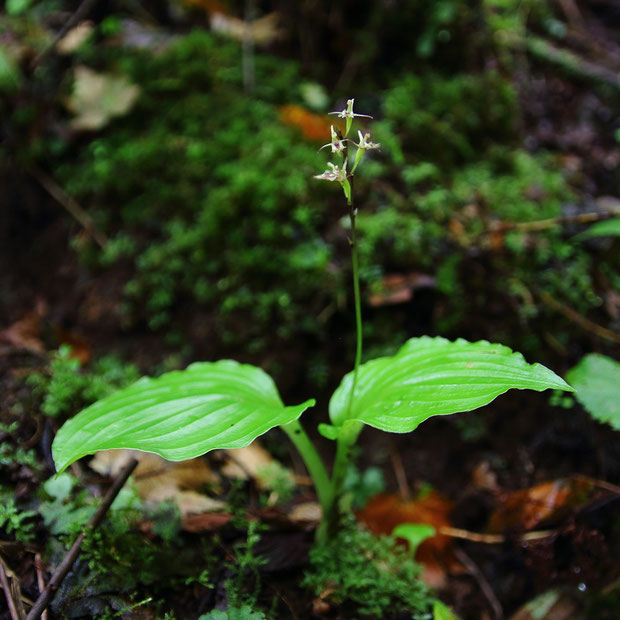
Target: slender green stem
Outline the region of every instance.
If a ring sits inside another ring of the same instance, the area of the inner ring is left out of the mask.
[[[356,389],[359,370],[362,354],[362,329],[361,302],[359,280],[359,270],[358,261],[356,223],[356,210],[354,207],[352,197],[348,202],[350,210],[351,234],[351,251],[355,310],[356,328],[356,351],[354,367],[352,384],[348,402],[347,413],[350,414],[354,398],[355,389]]]
[[[357,438],[363,427],[363,423],[356,421],[346,421],[342,427],[337,442],[337,451],[333,469],[331,482],[332,492],[329,504],[323,512],[323,520],[317,532],[317,541],[322,542],[332,537],[336,533],[339,521],[339,502],[341,495],[348,468],[351,461],[351,449],[355,445]]]
[[[296,420],[288,424],[282,426],[282,427],[302,457],[315,486],[319,502],[324,512],[328,509],[332,496],[332,486],[326,469],[322,460],[318,454],[314,446],[299,421]]]

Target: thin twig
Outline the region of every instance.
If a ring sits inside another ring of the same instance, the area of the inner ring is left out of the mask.
[[[56,590],[72,567],[77,558],[87,530],[94,529],[99,526],[117,495],[139,462],[133,457],[123,469],[106,494],[101,504],[84,529],[77,538],[61,563],[56,569],[46,587],[41,593],[25,620],[38,620],[45,609]]]
[[[604,327],[584,317],[573,309],[559,301],[544,291],[539,291],[538,294],[542,301],[550,307],[561,312],[567,318],[581,327],[585,330],[591,332],[600,337],[615,343],[620,343],[620,335],[611,330]]]
[[[411,496],[411,491],[408,483],[401,456],[393,441],[390,441],[390,455],[399,490],[399,494],[403,500],[408,500]]]
[[[588,482],[594,485],[594,486],[610,492],[616,495],[620,495],[620,486],[613,484],[603,480],[595,479],[579,474],[575,474],[574,478]]]
[[[34,560],[34,564],[37,578],[37,582],[39,590],[39,594],[43,592],[45,588],[45,584],[44,579],[42,565],[42,559],[39,553],[36,553]],[[41,620],[48,620],[48,613],[46,609],[41,616]]]
[[[34,168],[29,168],[28,171],[40,184],[60,205],[64,207],[71,216],[80,223],[85,230],[102,249],[107,245],[107,238],[96,226],[93,220],[76,201],[59,186],[54,179],[38,168]]]
[[[454,551],[457,557],[475,579],[488,602],[492,610],[496,620],[501,620],[503,617],[503,610],[500,603],[486,578],[478,567],[465,552],[457,547]]]
[[[604,212],[589,212],[571,216],[563,216],[527,222],[519,222],[499,221],[495,223],[490,227],[492,232],[505,232],[511,230],[515,230],[529,232],[534,232],[557,226],[562,226],[570,224],[584,224],[608,219],[620,215],[620,209],[614,209]]]
[[[46,58],[53,52],[57,45],[65,36],[68,32],[91,12],[98,0],[84,0],[73,14],[72,14],[67,21],[47,47],[31,61],[30,69],[33,70]]]
[[[4,591],[11,618],[13,620],[23,620],[25,617],[25,610],[22,603],[19,585],[16,577],[0,557],[0,583]],[[9,576],[11,580],[9,584]]]
[[[438,529],[439,534],[454,538],[487,544],[503,544],[507,539],[504,535],[490,534],[484,534],[447,526],[443,526]],[[529,541],[538,540],[554,536],[558,533],[553,530],[545,530],[543,531],[536,531],[528,532],[518,537],[517,540],[525,542]]]

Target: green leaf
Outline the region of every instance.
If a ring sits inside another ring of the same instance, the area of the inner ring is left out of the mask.
[[[33,0],[7,0],[5,5],[6,11],[8,15],[17,15],[26,11],[30,6],[33,2]]]
[[[417,549],[422,542],[436,535],[436,531],[434,527],[427,523],[401,523],[394,528],[392,532],[392,536],[406,540],[409,546],[410,553],[415,556]]]
[[[604,236],[620,236],[620,218],[616,217],[595,223],[586,230],[578,235],[577,236],[580,240]]]
[[[433,608],[433,620],[459,620],[457,616],[444,604],[440,600],[435,600]]]
[[[394,356],[375,359],[360,366],[357,385],[350,411],[348,409],[353,373],[347,374],[331,398],[329,412],[332,423],[338,427],[348,420],[356,420],[385,431],[400,433],[410,432],[429,417],[473,410],[487,404],[511,388],[536,390],[555,389],[574,391],[567,383],[550,370],[539,364],[527,364],[521,354],[512,352],[508,347],[483,341],[471,343],[461,339],[454,342],[441,338],[422,337],[409,340]]]
[[[60,472],[77,459],[97,451],[115,448],[133,449],[155,453],[173,462],[196,457],[214,449],[246,447],[257,437],[274,427],[295,421],[308,407],[315,405],[313,399],[296,406],[284,407],[272,378],[259,368],[227,360],[217,362],[192,364],[186,370],[169,372],[155,379],[145,378],[95,403],[65,423],[56,436],[52,447],[55,464]]]
[[[576,398],[593,417],[601,422],[608,423],[616,430],[620,430],[620,364],[609,357],[597,354],[588,354],[580,362],[567,373],[566,377],[574,386],[576,390]]]

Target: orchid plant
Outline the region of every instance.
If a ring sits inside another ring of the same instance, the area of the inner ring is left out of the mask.
[[[319,424],[319,433],[336,443],[336,454],[330,474],[300,422],[301,415],[316,402],[312,399],[297,405],[284,405],[273,381],[261,368],[228,360],[195,363],[182,370],[169,372],[157,378],[145,378],[93,404],[65,423],[56,435],[53,445],[53,455],[59,473],[81,457],[103,450],[122,448],[153,452],[173,462],[194,458],[212,450],[244,447],[274,427],[281,427],[299,451],[313,480],[324,517],[317,531],[317,539],[324,542],[334,535],[339,524],[342,492],[346,473],[351,461],[351,450],[365,425],[393,433],[407,433],[432,416],[467,412],[485,405],[511,388],[541,391],[548,389],[574,391],[564,380],[541,364],[527,364],[522,355],[500,344],[424,337],[409,339],[395,355],[362,362],[362,322],[353,178],[367,151],[379,148],[366,131],[358,130],[358,142],[349,138],[354,119],[371,117],[353,112],[354,99],[350,99],[342,111],[332,113],[345,120],[344,133],[332,125],[329,147],[337,162],[328,162],[326,171],[314,178],[341,184],[349,211],[351,254],[357,342],[353,370],[345,376],[329,402],[329,424]]]

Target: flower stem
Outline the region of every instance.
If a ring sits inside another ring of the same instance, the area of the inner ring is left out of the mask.
[[[361,306],[360,287],[359,283],[358,248],[356,228],[356,218],[357,212],[354,207],[352,197],[348,202],[350,211],[351,233],[351,241],[350,239],[353,276],[354,299],[355,307],[356,331],[356,352],[354,366],[353,377],[347,409],[347,416],[350,415],[357,383],[362,354],[362,327]]]

